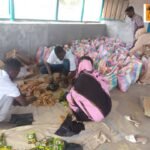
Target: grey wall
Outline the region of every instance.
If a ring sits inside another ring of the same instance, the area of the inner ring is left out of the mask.
[[[133,32],[132,28],[131,23],[129,23],[124,21],[120,22],[122,21],[104,21],[103,24],[104,22],[107,26],[107,34],[109,37],[113,37],[122,39],[124,42],[128,43],[132,43],[133,39]]]
[[[131,22],[129,18],[126,18],[126,20],[121,22],[122,21],[104,21],[103,24],[104,22],[107,26],[107,35],[111,37],[119,37],[125,42],[132,42],[133,40],[133,35]],[[136,13],[142,16],[143,16],[143,4],[147,2],[144,0],[128,0],[130,1],[130,5],[134,7]],[[145,24],[145,27],[147,27],[147,24]]]
[[[57,44],[63,44],[71,40],[72,40],[91,37],[92,38],[96,36],[102,35],[106,35],[106,26],[102,24],[51,24],[20,24],[22,23],[14,24],[10,24],[6,23],[8,24],[0,24],[0,58],[3,58],[5,52],[13,49],[16,48],[16,49],[24,51],[28,53],[28,55],[34,55],[38,47],[43,46],[49,46]]]

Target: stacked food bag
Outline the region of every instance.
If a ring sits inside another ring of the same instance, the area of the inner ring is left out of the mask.
[[[76,56],[79,57],[86,55],[90,56],[93,59],[95,68],[103,75],[108,79],[109,87],[110,90],[118,86],[119,87],[121,91],[126,92],[130,86],[131,84],[135,83],[138,79],[141,72],[142,64],[140,60],[133,56],[132,57],[128,56],[128,50],[125,44],[118,39],[109,38],[105,37],[101,37],[103,38],[99,38],[92,40],[88,40],[74,41],[73,46],[73,51]]]
[[[71,50],[77,58],[78,59],[83,56],[89,56],[93,59],[95,68],[96,69],[104,76],[108,79],[109,87],[110,90],[118,86],[119,87],[121,91],[126,92],[130,86],[131,84],[135,83],[138,79],[141,72],[142,64],[140,60],[133,56],[133,57],[128,56],[128,48],[124,42],[123,42],[119,39],[110,38],[106,37],[99,37],[101,38],[76,40],[72,42]],[[37,53],[38,56],[40,51],[40,56],[46,56],[43,54],[47,54],[48,48],[44,48],[43,50],[38,50]],[[42,58],[40,61],[39,56],[38,58],[38,62],[42,62],[47,58],[45,57],[40,57]]]
[[[45,48],[41,47],[37,50],[36,57],[36,63],[41,64],[43,64],[45,61],[46,63],[46,61],[48,58],[50,54],[51,50],[53,50],[54,47],[48,47],[50,48],[46,47],[43,47]]]

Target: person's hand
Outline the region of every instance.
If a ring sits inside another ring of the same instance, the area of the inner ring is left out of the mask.
[[[133,53],[132,52],[128,52],[127,56],[128,56],[132,57],[133,55]]]
[[[49,76],[49,83],[53,83],[54,79],[53,81],[53,76],[51,76],[53,75]]]
[[[37,97],[33,96],[30,98],[30,101],[34,101],[33,102],[37,100]]]
[[[127,57],[130,56],[130,52],[128,52],[127,55]]]
[[[33,96],[29,96],[31,97],[26,97],[26,100],[29,102],[27,103],[32,103],[37,100],[37,97]]]
[[[69,80],[71,80],[75,78],[76,72],[77,71],[71,71],[73,72],[69,72],[68,77]]]
[[[15,99],[13,102],[13,106],[21,106]]]

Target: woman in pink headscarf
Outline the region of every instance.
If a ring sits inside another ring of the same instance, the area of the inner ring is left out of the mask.
[[[77,77],[73,86],[69,92],[67,96],[67,100],[69,104],[70,107],[74,113],[78,121],[93,121],[98,122],[102,120],[108,115],[111,110],[111,106],[112,106],[108,88],[106,80],[101,76],[100,76],[98,72],[93,69],[93,62],[91,58],[87,56],[85,56],[80,59],[77,72]]]
[[[70,107],[74,114],[76,118],[76,121],[72,121],[72,118],[69,114],[66,118],[59,129],[54,133],[60,136],[71,136],[75,134],[78,134],[80,131],[85,129],[83,124],[82,121],[92,121],[97,122],[101,121],[108,115],[111,110],[111,106],[112,106],[108,88],[106,80],[101,76],[100,76],[98,72],[93,69],[93,62],[91,58],[87,56],[85,56],[80,59],[77,71],[76,78],[76,79],[72,87],[68,93],[66,97]]]

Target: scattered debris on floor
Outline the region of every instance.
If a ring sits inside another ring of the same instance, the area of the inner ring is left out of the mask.
[[[109,143],[112,141],[103,133],[101,131],[98,136],[95,137],[97,142],[100,144]]]
[[[140,123],[134,119],[130,116],[125,115],[125,117],[124,115],[125,119],[132,123],[134,123],[132,124],[136,127],[139,127]]]
[[[139,135],[134,135],[130,134],[132,135],[125,136],[125,139],[130,142],[133,143],[147,144],[148,140],[147,138]]]

